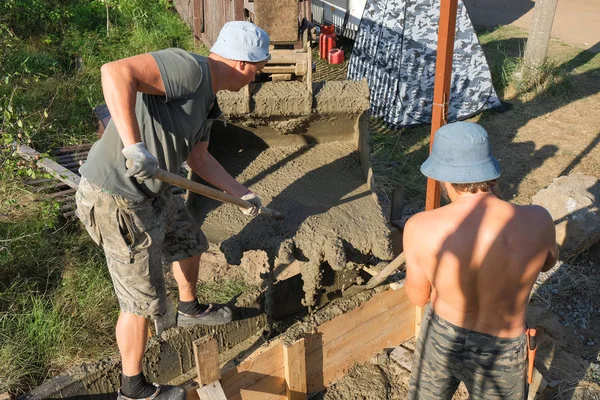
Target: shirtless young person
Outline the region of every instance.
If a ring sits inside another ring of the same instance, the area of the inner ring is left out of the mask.
[[[407,222],[404,232],[404,250],[407,262],[406,290],[411,301],[420,307],[432,301],[426,309],[416,347],[408,399],[450,399],[463,380],[472,399],[523,399],[526,395],[526,355],[525,316],[530,293],[538,273],[553,268],[558,256],[554,223],[548,212],[542,207],[513,205],[497,197],[494,193],[500,172],[499,164],[491,154],[487,133],[478,124],[459,122],[444,126],[437,131],[431,155],[420,168],[423,174],[441,182],[442,192],[452,203],[440,208],[415,215]]]

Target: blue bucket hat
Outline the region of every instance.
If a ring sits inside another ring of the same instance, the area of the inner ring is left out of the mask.
[[[223,57],[231,60],[251,62],[255,62],[268,61],[271,57],[269,50],[270,39],[268,33],[252,23],[245,21],[232,21],[225,24],[221,30],[215,43],[210,51]]]
[[[492,155],[487,133],[484,128],[477,124],[466,122],[457,122],[441,127],[436,133],[432,149],[428,158],[421,166],[420,170],[426,176],[436,180],[451,183],[477,183],[497,179],[501,173],[499,163]]]

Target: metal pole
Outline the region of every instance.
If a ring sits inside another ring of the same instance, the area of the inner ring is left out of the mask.
[[[450,88],[452,73],[452,64],[456,24],[457,10],[458,0],[441,0],[440,13],[438,32],[438,44],[437,48],[435,80],[430,142],[430,152],[433,144],[435,132],[448,121],[446,120],[450,95]],[[440,206],[440,185],[438,181],[428,178],[425,210],[431,210]]]

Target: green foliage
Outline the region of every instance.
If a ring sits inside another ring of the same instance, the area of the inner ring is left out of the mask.
[[[0,214],[0,364],[0,391],[15,393],[34,387],[54,371],[60,371],[75,361],[104,354],[114,350],[112,333],[118,310],[101,250],[80,230],[77,220],[58,227],[58,204],[41,200],[34,194],[23,189],[17,176],[4,171],[2,175]],[[88,343],[84,348],[80,343]]]
[[[225,281],[221,281],[210,284],[203,284],[198,286],[197,296],[200,303],[208,304],[209,303],[226,303],[247,290],[252,286],[241,280],[227,280]]]
[[[190,30],[175,12],[168,0],[2,0],[0,4],[0,392],[22,393],[79,361],[105,356],[109,352],[115,352],[114,329],[118,308],[101,249],[94,244],[76,220],[66,223],[60,217],[58,204],[26,189],[21,180],[46,176],[34,164],[16,157],[14,144],[29,144],[42,153],[56,147],[90,142],[96,139],[96,122],[92,116],[92,108],[103,102],[100,80],[100,67],[106,62],[168,47],[194,48]],[[222,287],[223,293],[238,292],[237,283]]]

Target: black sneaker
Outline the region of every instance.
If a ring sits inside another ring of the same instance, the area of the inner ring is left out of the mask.
[[[161,385],[153,384],[156,386],[156,390],[152,396],[142,399],[133,399],[126,396],[122,394],[120,388],[118,392],[117,400],[186,400],[186,392],[183,388],[179,386]]]
[[[232,321],[232,311],[228,306],[219,304],[209,304],[206,310],[199,314],[191,315],[178,311],[177,322],[177,326],[211,325],[223,325]]]

